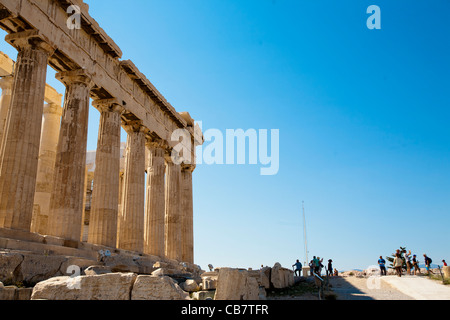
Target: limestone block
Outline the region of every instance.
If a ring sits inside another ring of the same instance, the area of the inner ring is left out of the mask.
[[[274,288],[278,289],[285,288],[285,280],[284,273],[280,264],[276,262],[271,271],[271,283]]]
[[[84,271],[85,275],[99,275],[111,273],[111,268],[104,266],[94,265],[96,266],[91,266],[85,269]]]
[[[212,291],[208,290],[209,291],[201,291],[193,292],[192,295],[192,299],[195,300],[214,300],[215,292],[216,291]]]
[[[221,268],[219,271],[215,300],[259,300],[259,286],[255,278],[249,277],[247,270],[236,269],[228,268]]]
[[[270,283],[271,269],[270,267],[265,267],[260,270],[260,286],[262,286],[267,289],[271,288],[270,287]]]
[[[71,277],[66,276],[53,278],[39,283],[34,287],[31,300],[36,300],[40,299],[49,300],[129,300],[131,289],[136,279],[137,275],[133,273],[111,273],[102,275]]]
[[[186,281],[181,283],[180,285],[181,289],[187,292],[195,292],[199,290],[199,287],[196,281],[192,279],[187,279]]]
[[[445,266],[443,267],[444,277],[446,278],[450,278],[450,268],[449,266]]]
[[[25,301],[30,300],[31,298],[32,290],[34,289],[30,288],[17,288],[15,291],[15,292],[14,300]]]
[[[18,253],[8,252],[0,252],[0,281],[6,282],[9,281],[13,281],[17,277],[17,273],[19,272],[18,268],[24,259],[23,255]]]
[[[189,296],[187,292],[183,291],[174,280],[169,277],[165,276],[155,276],[141,275],[137,277],[132,290],[131,295],[131,300],[189,300]]]
[[[21,265],[21,276],[19,280],[32,284],[57,276],[63,275],[60,270],[61,265],[68,259],[63,256],[49,256],[33,254],[28,254],[24,256],[24,259]]]
[[[213,290],[217,288],[217,277],[202,277],[202,286],[203,290]]]
[[[16,288],[12,286],[10,286],[6,287],[0,288],[0,302],[1,300],[5,300],[9,301],[14,300]]]

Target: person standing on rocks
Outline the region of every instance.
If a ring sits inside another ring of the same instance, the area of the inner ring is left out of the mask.
[[[332,261],[333,263],[332,259],[329,259],[328,261],[328,265],[327,272],[329,276],[333,276],[333,270]]]
[[[417,275],[417,271],[420,275],[421,272],[420,271],[419,263],[417,259],[417,256],[415,255],[413,255],[412,262],[413,267],[414,271],[414,275]]]
[[[380,268],[381,276],[386,276],[387,272],[386,274],[386,266],[385,268],[386,261],[382,258],[384,257],[380,256],[380,260],[379,258],[378,263]]]
[[[294,263],[293,268],[295,265],[295,270],[294,271],[295,275],[299,276],[301,276],[302,265],[299,261],[298,259],[297,259],[295,264]],[[298,275],[297,274],[298,271]]]
[[[396,271],[398,277],[400,277],[402,276],[403,260],[401,257],[401,256],[398,252],[395,256],[393,263],[393,265]]]
[[[404,256],[407,268],[407,275],[411,275],[412,264],[411,263],[411,259],[410,254],[411,256],[411,251],[410,251],[407,253],[405,252]]]
[[[315,256],[313,256],[314,269],[314,273],[318,274],[319,272],[320,263],[319,259]]]

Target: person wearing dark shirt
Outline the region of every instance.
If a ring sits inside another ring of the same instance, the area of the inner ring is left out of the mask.
[[[381,275],[386,275],[386,268],[385,266],[386,262],[381,255],[380,258],[378,261],[379,267],[380,267]]]

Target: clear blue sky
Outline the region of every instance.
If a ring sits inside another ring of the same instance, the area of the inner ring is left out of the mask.
[[[255,268],[279,262],[289,268],[296,259],[304,260],[301,202],[305,200],[310,258],[314,254],[332,260],[338,270],[361,269],[376,263],[379,255],[389,255],[400,246],[406,246],[419,256],[426,252],[435,263],[450,256],[448,228],[450,224],[450,108],[450,41],[450,1],[438,0],[429,2],[393,1],[201,0],[137,0],[126,2],[115,0],[89,0],[90,13],[123,50],[125,59],[131,59],[178,111],[189,111],[192,117],[203,122],[203,129],[274,129],[280,129],[280,170],[276,176],[260,176],[258,165],[199,165],[194,174],[195,260],[206,270],[208,265]],[[382,30],[368,30],[366,8],[373,3],[381,8]],[[89,150],[96,149],[98,114],[92,107],[89,132]],[[0,48],[15,57],[15,51],[3,42]],[[48,82],[58,88],[64,89],[50,74]]]

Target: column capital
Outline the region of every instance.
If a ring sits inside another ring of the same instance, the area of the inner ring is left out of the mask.
[[[164,140],[159,138],[156,138],[148,134],[147,133],[146,140],[146,147],[150,149],[160,149],[165,151],[168,147],[168,143]]]
[[[55,104],[46,104],[44,105],[43,114],[54,114],[56,115],[61,116],[63,112],[63,108],[59,105]]]
[[[8,76],[4,77],[1,77],[0,80],[0,87],[2,90],[2,92],[5,92],[12,89],[12,86],[14,81],[14,77],[12,76]]]
[[[48,39],[42,34],[37,30],[28,30],[26,31],[9,34],[5,37],[6,41],[18,50],[20,51],[27,48],[32,48],[39,49],[46,52],[50,56],[55,52],[55,48],[50,44]]]
[[[134,121],[128,121],[123,124],[123,127],[125,131],[129,134],[132,133],[136,133],[140,132],[144,133],[146,130],[145,126],[144,128],[141,120],[136,120]]]
[[[120,115],[124,113],[125,111],[122,104],[120,103],[118,99],[114,98],[110,98],[112,99],[101,99],[95,100],[92,102],[92,106],[96,107],[99,111],[103,111],[116,112],[120,114]]]
[[[55,76],[56,78],[67,86],[76,83],[81,83],[86,85],[87,87],[92,88],[95,84],[92,80],[92,75],[88,73],[85,69],[79,69],[75,70],[57,73]]]

